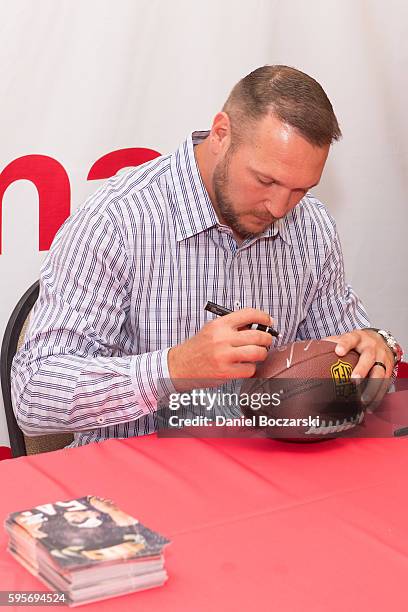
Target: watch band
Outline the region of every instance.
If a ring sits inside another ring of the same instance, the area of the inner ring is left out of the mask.
[[[391,350],[394,356],[394,367],[402,360],[403,354],[403,349],[389,331],[384,330],[379,328],[366,328],[374,331],[381,335],[383,339],[387,345]]]

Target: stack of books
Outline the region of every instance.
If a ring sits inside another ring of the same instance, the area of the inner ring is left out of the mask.
[[[6,520],[5,526],[9,536],[9,552],[27,569],[53,590],[64,595],[64,601],[73,606],[163,585],[167,578],[164,563],[163,549],[169,540],[141,524],[138,520],[119,509],[112,501],[95,496],[85,496],[77,499],[44,504],[30,509],[10,514]]]

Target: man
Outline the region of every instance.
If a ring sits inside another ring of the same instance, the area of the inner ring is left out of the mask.
[[[252,72],[235,86],[223,108],[215,117],[209,133],[193,133],[174,154],[161,157],[110,179],[59,230],[42,270],[40,292],[25,343],[14,359],[12,388],[17,420],[27,435],[65,431],[77,432],[73,446],[108,438],[146,434],[156,430],[158,400],[169,393],[195,388],[198,378],[216,384],[253,376],[257,362],[264,360],[273,341],[269,334],[246,327],[251,323],[274,324],[282,334],[270,349],[297,339],[329,337],[337,342],[337,354],[342,355],[354,348],[361,356],[352,376],[389,379],[399,355],[393,339],[365,329],[370,322],[355,292],[345,283],[341,248],[335,225],[323,204],[308,192],[319,182],[331,144],[342,135],[331,105],[321,86],[305,73],[283,66],[265,66]],[[209,299],[236,312],[215,320],[203,307]]]

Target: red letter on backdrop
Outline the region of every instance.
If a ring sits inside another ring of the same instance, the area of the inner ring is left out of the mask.
[[[116,174],[121,169],[130,166],[138,166],[159,156],[161,154],[154,150],[146,148],[128,148],[124,149],[120,149],[109,153],[100,158],[94,163],[89,172],[87,180],[106,179]]]
[[[18,180],[29,180],[36,186],[39,197],[39,251],[48,250],[58,229],[70,214],[70,184],[68,176],[62,165],[53,158],[42,155],[28,155],[16,159],[6,166],[0,176],[0,253],[1,255],[2,219],[2,204],[4,194],[9,185]]]

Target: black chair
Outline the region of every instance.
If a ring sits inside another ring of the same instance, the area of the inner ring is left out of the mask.
[[[25,436],[18,425],[14,413],[11,398],[11,385],[10,381],[12,360],[17,350],[23,342],[26,328],[28,323],[30,313],[38,297],[39,291],[39,284],[37,280],[24,294],[13,311],[7,325],[2,342],[0,363],[1,375],[1,386],[12,453],[13,457],[50,451],[62,448],[70,443],[73,439],[73,434],[55,434],[35,436]]]

